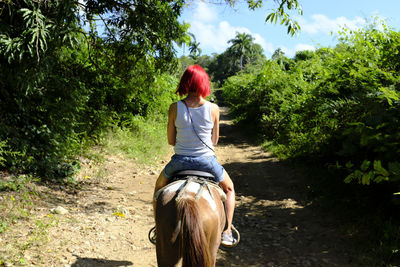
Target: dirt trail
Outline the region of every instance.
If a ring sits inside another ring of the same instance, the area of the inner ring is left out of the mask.
[[[219,159],[234,180],[237,196],[234,224],[241,234],[241,242],[238,247],[228,250],[219,250],[217,266],[352,266],[342,241],[337,233],[335,220],[306,204],[305,186],[295,170],[262,151],[259,147],[250,145],[244,136],[234,128],[226,116],[226,110],[222,109],[220,143],[216,152]],[[108,156],[104,167],[107,172],[105,182],[90,183],[74,194],[67,194],[62,191],[52,192],[44,210],[60,205],[69,210],[69,214],[59,215],[58,226],[50,228],[50,242],[41,250],[40,255],[31,255],[27,258],[38,266],[137,266],[141,267],[156,266],[155,248],[147,239],[148,230],[153,226],[153,217],[151,203],[152,192],[155,179],[165,163],[161,161],[157,169],[141,168],[131,161],[113,156]]]

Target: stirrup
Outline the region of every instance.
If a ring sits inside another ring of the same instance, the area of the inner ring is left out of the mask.
[[[154,228],[151,228],[148,234],[148,238],[151,243],[155,245],[156,243],[156,226],[152,227]]]
[[[235,247],[239,244],[240,240],[240,235],[239,231],[235,228],[233,224],[231,226],[232,235],[236,241],[236,242],[231,245],[228,246],[221,243],[221,245],[225,248],[231,248]]]

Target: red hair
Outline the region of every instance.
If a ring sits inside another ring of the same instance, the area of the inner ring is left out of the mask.
[[[198,95],[205,97],[209,96],[211,93],[210,83],[208,74],[204,70],[201,66],[197,65],[190,65],[185,71],[181,79],[178,87],[176,93],[180,96],[184,96],[190,92],[194,92]]]

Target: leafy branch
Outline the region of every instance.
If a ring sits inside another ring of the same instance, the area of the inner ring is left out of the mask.
[[[265,22],[277,23],[279,18],[281,26],[282,25],[284,24],[287,28],[287,33],[292,35],[292,36],[299,32],[301,28],[297,21],[293,20],[290,16],[286,11],[286,9],[290,11],[291,10],[297,10],[298,14],[301,15],[303,14],[302,8],[298,2],[297,0],[282,0],[280,3],[278,8],[272,10],[273,12],[269,14],[266,18]],[[275,2],[280,2],[276,0],[275,0]]]

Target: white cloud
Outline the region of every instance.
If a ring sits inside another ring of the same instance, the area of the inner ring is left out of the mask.
[[[268,43],[260,36],[262,35],[257,34],[253,34],[251,35],[255,38],[254,42],[260,44],[263,49],[265,53],[272,54],[274,51],[274,47],[272,43]]]
[[[277,46],[265,41],[265,40],[260,34],[251,32],[252,31],[245,27],[237,27],[232,25],[227,21],[219,19],[218,13],[214,6],[201,1],[200,1],[195,4],[190,21],[188,21],[192,27],[188,30],[195,35],[197,42],[200,42],[200,46],[204,52],[211,51],[218,53],[223,52],[231,45],[227,42],[231,39],[235,38],[237,32],[242,33],[248,33],[254,37],[254,42],[260,44],[267,56],[271,56],[276,49],[280,47],[287,57],[294,57],[297,51],[306,50],[315,50],[314,46],[308,44],[300,43],[293,47],[281,46]],[[298,19],[302,27],[302,32],[313,34],[322,33],[330,34],[331,31],[336,31],[340,26],[345,24],[349,27],[356,27],[366,22],[358,17],[353,20],[349,20],[343,17],[337,18],[333,20],[323,15],[312,15],[312,21],[309,22],[303,18]]]
[[[296,52],[299,51],[308,50],[313,51],[317,49],[313,46],[308,44],[298,44],[295,46],[295,50]]]
[[[231,25],[226,21],[219,22],[217,26],[197,21],[191,22],[190,32],[194,33],[198,42],[200,42],[201,47],[214,49],[217,53],[221,53],[227,49],[231,45],[227,42],[235,37],[237,32],[242,33],[248,33],[254,37],[254,42],[260,44],[264,51],[268,53],[273,53],[273,46],[271,43],[267,43],[261,36],[262,35],[253,33],[248,29],[244,27],[236,27]]]
[[[200,42],[200,47],[204,50],[211,50],[220,53],[224,52],[230,45],[228,41],[236,36],[236,32],[243,33],[248,33],[254,37],[254,42],[260,44],[266,53],[273,53],[273,46],[271,43],[267,43],[260,34],[252,33],[248,28],[242,27],[236,27],[231,25],[226,21],[219,21],[218,14],[214,7],[202,2],[198,2],[193,14],[193,19],[189,22],[192,27],[188,30],[195,35],[196,41]]]
[[[279,48],[283,51],[286,57],[292,58],[295,54],[295,50],[288,48],[285,46],[280,46]]]
[[[331,19],[326,16],[322,14],[315,14],[311,16],[312,21],[308,21],[301,17],[298,20],[301,27],[301,32],[312,34],[321,34],[319,33],[326,34],[337,33],[342,27],[346,27],[350,29],[355,30],[361,27],[366,24],[366,20],[360,17],[356,17],[352,20],[345,17],[338,17],[334,19]]]
[[[78,3],[79,3],[78,7],[78,11],[80,16],[84,15],[84,6],[86,6],[86,2],[88,1],[84,0],[79,0]]]
[[[297,51],[302,51],[307,50],[314,51],[317,49],[313,46],[308,44],[304,44],[300,43],[294,46],[294,48],[289,48],[285,46],[279,46],[280,49],[284,52],[285,56],[289,58],[293,58],[295,55]]]
[[[198,1],[193,16],[194,21],[203,22],[212,22],[217,20],[218,18],[217,12],[216,11],[213,7],[208,5],[204,2]]]

